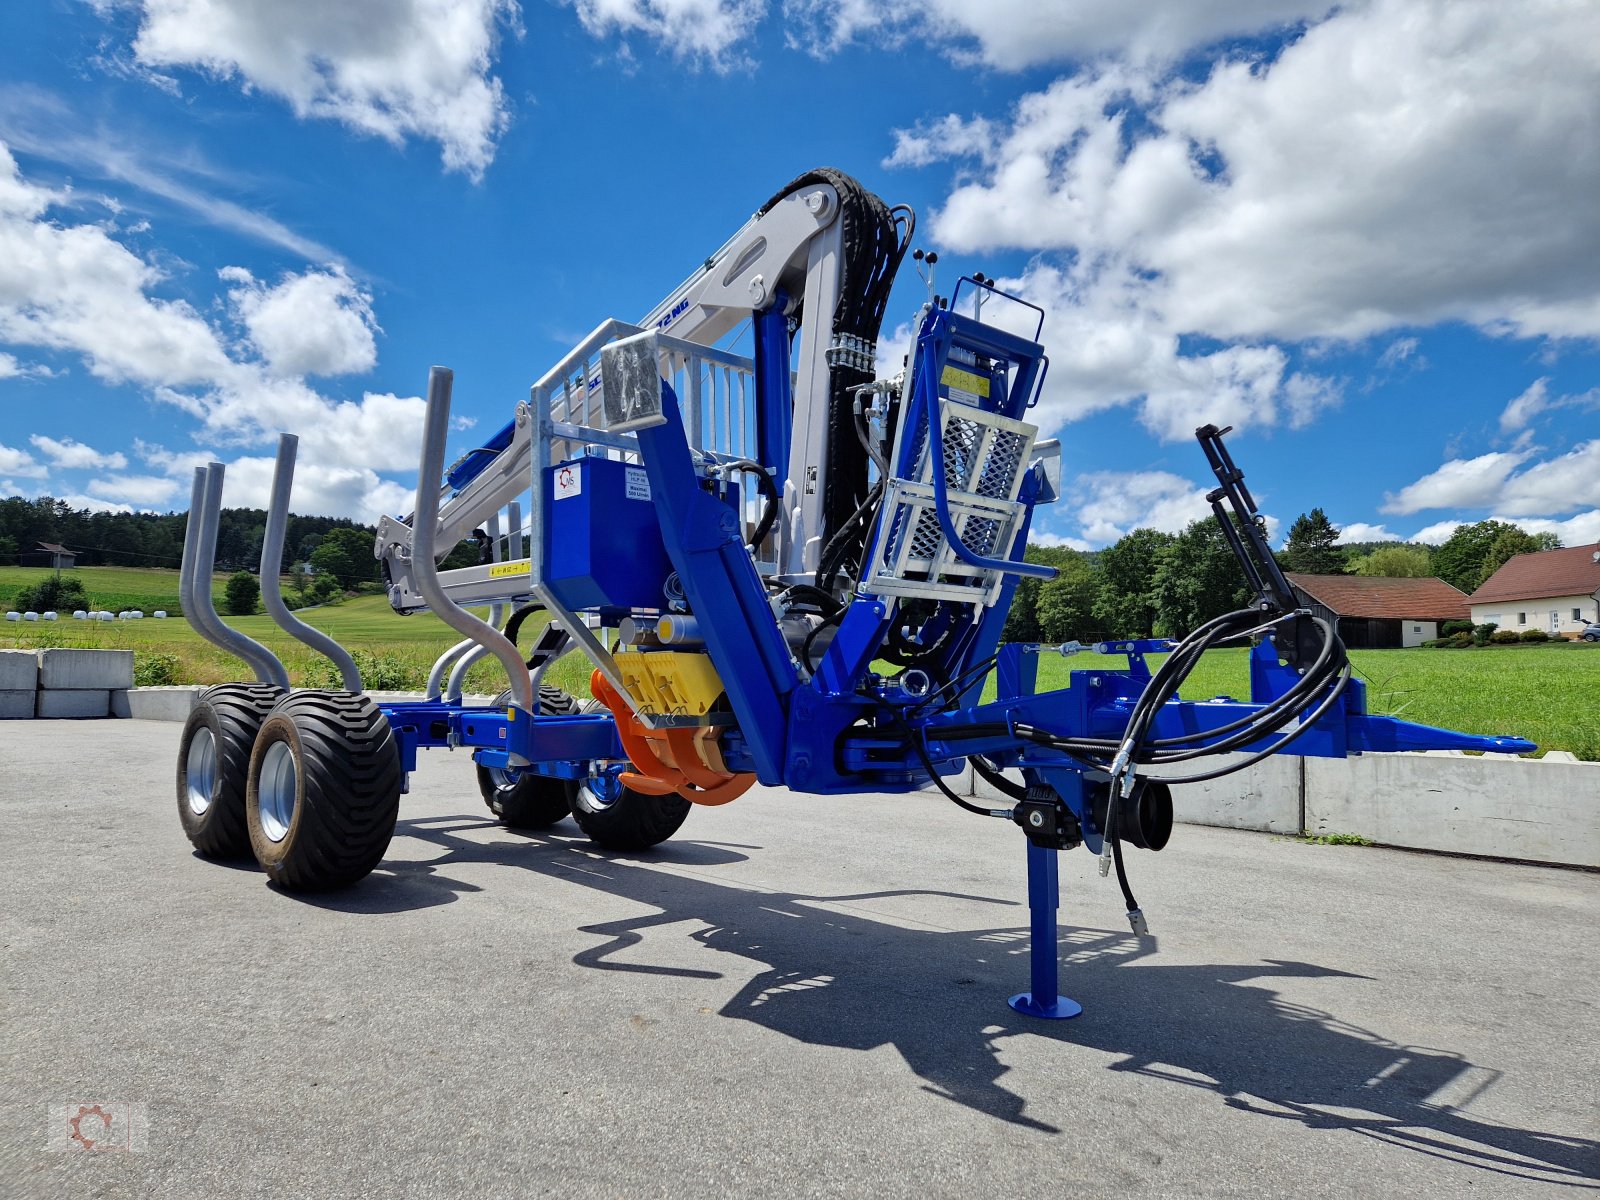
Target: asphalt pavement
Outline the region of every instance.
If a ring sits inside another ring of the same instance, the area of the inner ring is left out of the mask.
[[[539,836],[499,828],[480,802],[466,752],[424,754],[386,864],[350,891],[307,899],[276,891],[252,865],[218,865],[193,856],[174,811],[175,724],[107,721],[0,723],[0,1197],[201,1197],[846,1196],[1501,1197],[1575,1195],[1600,1188],[1600,875],[1182,826],[1162,854],[1131,852],[1129,868],[1153,936],[1130,934],[1117,890],[1082,849],[1062,857],[1062,989],[1086,1009],[1073,1021],[1030,1020],[1005,1004],[1029,979],[1024,841],[1014,826],[965,814],[937,796],[821,798],[758,788],[727,807],[695,811],[677,837],[649,854],[598,854],[569,823]]]

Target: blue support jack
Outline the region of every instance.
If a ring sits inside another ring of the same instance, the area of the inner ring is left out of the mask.
[[[1056,914],[1059,906],[1058,851],[1039,846],[1030,841],[1027,853],[1031,943],[1030,947],[1031,991],[1012,996],[1008,1002],[1013,1009],[1023,1015],[1046,1019],[1067,1019],[1082,1014],[1083,1008],[1076,1001],[1059,995],[1058,939]]]

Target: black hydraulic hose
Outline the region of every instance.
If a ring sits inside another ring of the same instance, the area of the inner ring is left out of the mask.
[[[1002,772],[991,764],[983,756],[973,755],[967,758],[976,773],[1002,793],[1020,801],[1027,798],[1027,788],[1005,777]]]
[[[938,790],[948,799],[966,811],[983,816],[1010,818],[1012,814],[1010,809],[987,809],[969,802],[959,796],[945,784],[936,771],[920,735],[902,722],[909,741]]]
[[[1140,912],[1140,907],[1135,899],[1128,881],[1121,851],[1120,840],[1113,839],[1111,843],[1112,853],[1119,886],[1125,902],[1126,910],[1130,913]]]
[[[532,603],[519,608],[514,612],[504,628],[504,636],[515,645],[522,625],[528,617],[538,612],[544,611],[544,605],[537,603]]]
[[[724,465],[724,470],[742,470],[758,476],[759,487],[766,499],[763,513],[747,544],[752,550],[759,547],[770,531],[779,514],[781,498],[772,474],[765,467],[751,459],[740,459]]]

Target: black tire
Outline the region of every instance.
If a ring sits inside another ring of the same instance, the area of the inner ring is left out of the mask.
[[[542,830],[557,824],[569,814],[574,786],[571,782],[535,773],[513,773],[480,765],[476,767],[478,787],[488,808],[506,826],[513,829]],[[571,715],[580,712],[579,702],[562,690],[552,686],[541,686],[538,700],[538,712],[552,715]],[[511,693],[508,689],[495,699],[494,706],[503,709],[511,702]]]
[[[285,696],[263,722],[250,757],[246,806],[250,842],[258,861],[272,881],[291,891],[312,892],[345,887],[363,878],[380,862],[394,833],[403,778],[399,749],[387,719],[368,696],[339,691],[304,691]]]
[[[690,801],[676,794],[650,795],[616,784],[617,797],[609,803],[585,782],[574,789],[571,809],[574,820],[592,842],[604,849],[622,851],[635,851],[647,849],[668,839],[682,826],[692,807]]]
[[[1585,634],[1582,640],[1593,642],[1600,641],[1600,635],[1594,634]]]
[[[178,755],[176,778],[178,811],[183,830],[197,852],[204,857],[224,860],[250,858],[252,852],[246,817],[247,776],[252,748],[263,720],[285,693],[273,685],[236,683],[213,686],[200,693],[183,729]]]

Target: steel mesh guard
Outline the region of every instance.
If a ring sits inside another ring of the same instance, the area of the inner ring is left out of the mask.
[[[939,416],[947,501],[953,527],[967,551],[986,558],[1007,557],[1024,507],[1015,501],[1037,431],[1032,425],[964,404],[941,400]],[[965,563],[951,547],[938,518],[926,430],[918,430],[914,435],[914,479],[890,479],[880,519],[880,533],[863,586],[874,592],[983,603],[991,601],[1004,578],[1001,572]]]

